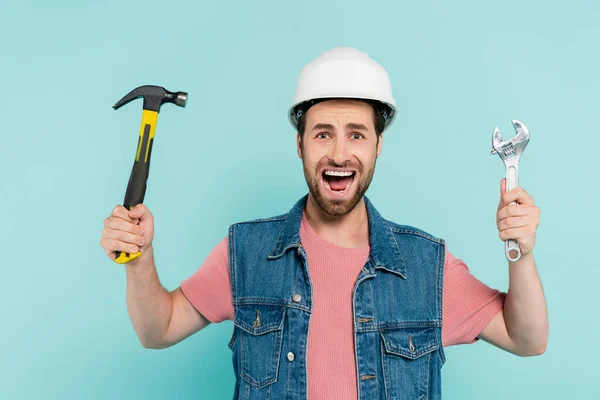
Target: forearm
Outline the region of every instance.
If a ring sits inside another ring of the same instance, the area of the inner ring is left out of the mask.
[[[170,294],[160,283],[155,266],[153,256],[153,248],[149,247],[137,262],[125,264],[127,273],[127,307],[134,328],[143,347],[157,347],[167,331],[172,313],[172,299]]]
[[[529,254],[523,256],[516,262],[509,262],[509,288],[504,305],[504,316],[508,333],[522,355],[531,355],[540,354],[545,351],[548,335],[548,323],[547,308],[543,290],[533,256],[530,252]]]

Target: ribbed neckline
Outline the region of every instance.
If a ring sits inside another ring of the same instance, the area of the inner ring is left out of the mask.
[[[311,241],[313,241],[319,245],[324,247],[331,251],[338,253],[356,255],[368,255],[370,250],[370,246],[365,247],[353,248],[342,247],[334,244],[324,239],[316,233],[309,223],[306,216],[304,211],[302,215],[301,226],[301,230],[308,236]]]

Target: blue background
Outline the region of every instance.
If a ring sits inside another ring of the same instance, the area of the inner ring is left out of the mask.
[[[550,335],[547,351],[540,357],[520,358],[484,343],[446,348],[443,390],[445,399],[529,399],[598,398],[597,361],[600,356],[597,285],[600,275],[597,248],[598,149],[597,118],[600,67],[598,1],[473,1],[373,2],[357,1],[101,2],[0,0],[0,177],[0,235],[2,279],[0,351],[0,399],[123,399],[130,398],[231,399],[234,381],[228,345],[232,323],[214,324],[167,350],[143,349],[130,323],[125,301],[126,277],[123,267],[110,261],[99,244],[104,219],[123,199],[137,144],[141,111],[139,101],[116,112],[110,107],[132,88],[149,83],[189,92],[187,108],[164,107],[159,118],[145,203],[155,216],[155,255],[160,281],[170,291],[193,273],[234,222],[285,213],[307,190],[300,161],[295,154],[295,133],[285,117],[301,67],[322,52],[337,46],[352,46],[368,53],[389,71],[400,116],[387,134],[368,195],[386,218],[419,227],[445,239],[454,255],[466,261],[472,273],[489,286],[508,290],[508,268],[494,220],[504,168],[498,156],[490,156],[492,130],[498,125],[506,139],[514,134],[510,119],[522,120],[531,130],[531,141],[521,161],[520,184],[533,196],[542,213],[535,253],[549,307]]]

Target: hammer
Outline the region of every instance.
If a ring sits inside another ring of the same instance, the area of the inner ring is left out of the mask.
[[[145,85],[135,89],[126,95],[113,106],[115,110],[135,99],[139,98],[143,98],[143,107],[141,125],[137,148],[137,152],[124,199],[123,206],[129,210],[133,209],[138,204],[143,203],[149,171],[150,159],[154,135],[159,112],[161,107],[165,103],[172,103],[184,108],[187,100],[187,92],[171,92],[159,86]],[[120,264],[124,264],[140,256],[140,252],[135,253],[117,252],[115,262]]]

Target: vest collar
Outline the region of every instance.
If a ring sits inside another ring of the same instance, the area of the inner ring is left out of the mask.
[[[382,268],[395,273],[406,279],[406,266],[400,251],[398,244],[390,227],[387,222],[379,213],[367,197],[363,195],[368,217],[369,231],[369,241],[370,251],[369,258],[374,268]],[[300,228],[302,216],[308,197],[308,193],[298,201],[287,214],[272,251],[268,256],[268,259],[275,259],[281,257],[288,249],[300,247]]]

